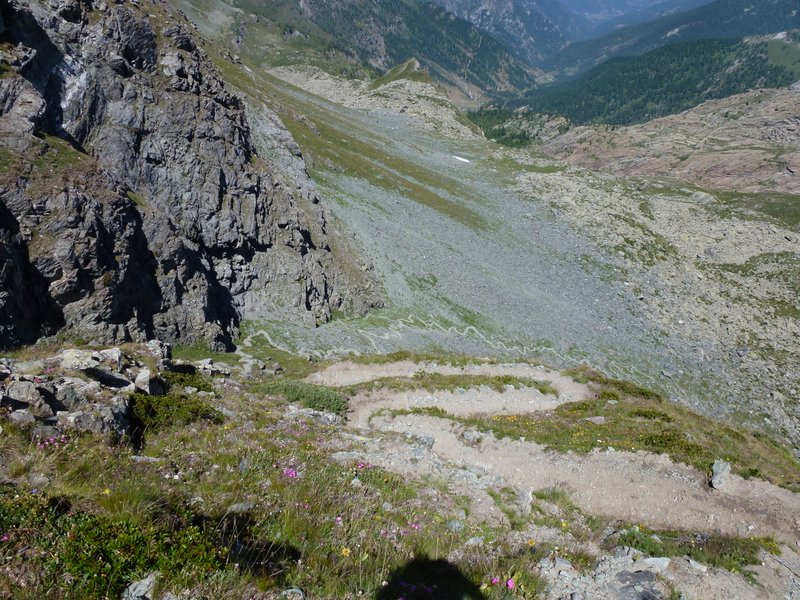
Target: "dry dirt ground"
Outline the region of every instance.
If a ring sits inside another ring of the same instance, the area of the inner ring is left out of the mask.
[[[766,556],[757,573],[761,587],[750,585],[739,575],[716,569],[703,571],[683,560],[674,560],[659,573],[689,598],[800,598],[800,501],[796,494],[768,483],[734,476],[722,490],[709,489],[706,475],[686,465],[673,463],[667,456],[611,448],[585,455],[555,453],[527,440],[495,439],[491,434],[471,435],[463,425],[445,418],[391,412],[433,406],[459,417],[489,414],[532,414],[591,396],[589,388],[545,367],[523,364],[484,364],[459,367],[405,361],[375,365],[341,362],[310,376],[310,381],[330,386],[352,385],[387,377],[410,377],[419,372],[451,374],[513,375],[549,382],[560,393],[557,398],[532,389],[494,391],[484,387],[465,390],[431,392],[424,390],[397,392],[381,389],[359,394],[352,400],[349,418],[352,440],[366,460],[415,479],[442,478],[450,488],[470,498],[472,517],[496,523],[505,518],[487,490],[503,487],[515,489],[522,512],[533,491],[556,487],[567,490],[575,504],[586,514],[662,529],[687,529],[743,536],[772,536],[784,546],[782,559]],[[576,574],[571,581],[590,598],[618,598],[620,592],[596,573],[589,583]],[[570,579],[555,572],[549,593],[556,599],[570,590],[556,584]],[[631,567],[614,563],[622,558],[600,557],[613,570]],[[535,533],[541,540],[559,537],[545,527]]]

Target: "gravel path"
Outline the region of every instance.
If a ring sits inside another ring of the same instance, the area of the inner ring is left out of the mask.
[[[438,479],[471,500],[471,517],[492,524],[503,523],[504,516],[488,492],[511,487],[522,503],[533,491],[556,487],[568,490],[571,499],[587,515],[601,515],[621,522],[642,524],[657,529],[684,529],[722,533],[738,536],[772,536],[784,545],[783,557],[769,558],[757,571],[762,588],[748,585],[742,577],[724,571],[695,566],[676,558],[662,570],[636,562],[629,556],[601,556],[594,573],[581,575],[573,570],[543,569],[550,585],[548,598],[561,598],[577,591],[589,598],[627,598],[624,582],[631,573],[645,573],[654,569],[691,598],[798,598],[800,587],[800,555],[800,506],[798,495],[760,480],[732,477],[721,490],[710,490],[705,474],[685,465],[673,463],[666,455],[610,449],[583,455],[549,452],[539,445],[525,440],[496,439],[493,435],[475,432],[449,419],[413,414],[391,414],[391,410],[435,406],[460,417],[482,414],[531,414],[586,397],[588,389],[548,369],[530,365],[472,365],[458,367],[402,362],[368,366],[350,362],[335,364],[310,377],[311,381],[332,385],[348,385],[384,377],[408,377],[417,372],[511,374],[550,381],[559,391],[559,398],[530,389],[494,391],[483,388],[452,392],[420,390],[400,393],[379,389],[355,397],[348,420],[365,460],[417,480]],[[540,527],[534,534],[541,542],[556,534]]]

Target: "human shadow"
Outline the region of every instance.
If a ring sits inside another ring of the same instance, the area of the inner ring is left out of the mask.
[[[424,557],[417,557],[392,573],[386,585],[379,588],[374,595],[375,600],[485,600],[485,596],[476,585],[466,578],[457,567],[445,560],[435,560]]]

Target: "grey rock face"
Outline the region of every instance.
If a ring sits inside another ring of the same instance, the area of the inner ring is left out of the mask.
[[[347,297],[347,284],[332,261],[325,214],[303,167],[298,170],[299,151],[287,150],[292,163],[271,164],[257,154],[241,98],[231,94],[203,51],[166,4],[154,18],[147,9],[100,3],[95,9],[72,0],[47,5],[31,0],[5,12],[5,38],[27,57],[14,68],[18,76],[0,79],[0,202],[0,344],[30,342],[66,327],[91,340],[110,342],[153,339],[194,341],[205,339],[218,349],[228,345],[242,317],[277,316],[322,323],[345,301],[358,308],[370,303]],[[281,136],[291,140],[276,117]]]

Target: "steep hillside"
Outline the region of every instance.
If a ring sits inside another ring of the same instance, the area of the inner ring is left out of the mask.
[[[0,346],[31,341],[63,329],[89,340],[167,339],[206,340],[222,346],[229,344],[242,317],[269,316],[323,323],[339,305],[362,307],[371,302],[369,293],[349,295],[345,263],[333,264],[327,216],[307,175],[298,148],[273,113],[262,115],[259,132],[273,144],[255,143],[242,100],[230,92],[185,24],[162,5],[140,9],[136,5],[93,8],[68,1],[51,8],[34,1],[15,5],[3,4],[2,65],[0,89],[0,214],[3,265]]]
[[[492,34],[509,47],[518,56],[529,62],[534,62],[563,48],[569,40],[580,36],[588,27],[588,22],[570,11],[557,0],[433,0],[438,4],[454,14],[471,22],[477,27]]]
[[[620,28],[599,39],[574,44],[546,61],[546,66],[566,74],[572,74],[586,70],[599,63],[616,56],[638,55],[670,43],[693,40],[740,38],[748,36],[773,33],[800,27],[800,10],[795,0],[763,0],[757,3],[750,0],[715,0],[715,1],[686,12],[666,16],[647,23]]]
[[[654,18],[667,9],[666,7],[693,4],[692,8],[710,0],[581,0],[562,0],[563,4],[576,14],[582,15],[597,27],[608,22],[614,21],[618,19],[623,20],[628,16],[650,14]]]
[[[212,0],[186,0],[180,4],[191,15],[229,37],[240,55],[247,54],[265,66],[302,65],[311,64],[335,73],[361,78],[382,73],[413,58],[418,60],[437,79],[463,91],[468,96],[518,92],[534,85],[538,72],[512,55],[506,46],[490,35],[439,7],[420,0],[387,3],[376,0],[335,1],[311,0],[282,0],[268,4],[243,0],[234,0],[232,6]],[[205,16],[210,10],[227,13],[229,18],[209,21]]]
[[[774,39],[722,40],[706,40],[674,43],[640,56],[615,58],[598,66],[576,79],[535,90],[517,104],[526,105],[529,111],[562,115],[579,124],[593,123],[626,124],[644,121],[691,108],[709,99],[721,98],[753,89],[785,87],[800,79],[800,34],[794,32]]]

